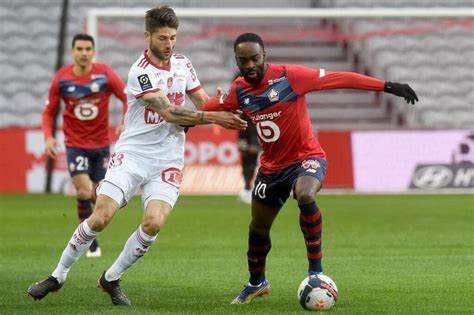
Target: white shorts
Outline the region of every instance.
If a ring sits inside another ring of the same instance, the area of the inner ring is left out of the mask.
[[[100,187],[98,193],[106,195],[113,199],[122,207],[141,189],[142,195],[142,204],[144,210],[147,206],[150,200],[160,200],[174,206],[179,195],[179,188],[182,181],[182,176],[183,160],[168,161],[143,157],[129,152],[117,152],[112,155],[103,183]]]

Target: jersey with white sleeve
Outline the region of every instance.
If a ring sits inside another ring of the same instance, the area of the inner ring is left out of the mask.
[[[202,88],[191,61],[186,57],[178,54],[172,54],[169,67],[161,67],[157,65],[150,59],[146,52],[133,64],[129,72],[127,86],[128,110],[125,117],[125,130],[121,135],[115,146],[115,152],[128,152],[165,161],[179,161],[184,159],[184,146],[185,134],[182,127],[177,124],[165,122],[157,112],[145,107],[145,103],[141,98],[146,94],[161,91],[167,96],[171,104],[175,106],[184,106],[186,93],[192,93]]]

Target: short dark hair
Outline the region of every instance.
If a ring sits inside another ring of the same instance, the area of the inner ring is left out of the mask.
[[[179,25],[179,21],[173,9],[166,5],[162,6],[156,7],[147,11],[145,17],[145,30],[151,33],[158,28],[165,27],[169,27],[177,30]]]
[[[75,42],[78,40],[82,40],[89,41],[91,42],[93,47],[95,47],[95,45],[94,38],[90,35],[83,33],[79,33],[75,34],[72,40],[72,48],[74,48]]]
[[[236,39],[234,43],[234,52],[235,52],[237,47],[240,43],[251,42],[259,44],[262,48],[263,51],[264,49],[264,44],[262,39],[261,38],[261,37],[254,33],[246,33],[239,35]]]

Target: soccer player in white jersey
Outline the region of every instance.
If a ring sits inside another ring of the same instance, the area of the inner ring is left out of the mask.
[[[182,125],[193,125],[215,123],[224,127],[239,130],[246,128],[247,123],[231,112],[209,112],[193,111],[183,108],[186,93],[198,109],[210,98],[201,87],[198,78],[190,61],[184,56],[173,53],[179,22],[173,10],[167,6],[161,6],[147,11],[145,18],[145,38],[149,47],[144,53],[131,67],[128,78],[128,109],[125,119],[125,129],[115,146],[115,153],[112,157],[104,180],[98,189],[97,201],[92,215],[77,227],[62,254],[56,268],[48,278],[32,285],[28,289],[28,294],[35,299],[42,299],[50,292],[60,290],[72,265],[85,253],[94,239],[109,223],[118,209],[124,206],[137,191],[141,190],[144,213],[141,224],[129,238],[119,256],[112,265],[98,280],[99,287],[110,295],[113,304],[127,306],[132,305],[121,289],[119,283],[122,274],[147,252],[163,226],[177,199],[182,178],[185,134]]]

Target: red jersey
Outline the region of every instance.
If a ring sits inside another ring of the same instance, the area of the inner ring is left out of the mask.
[[[52,136],[52,130],[54,114],[60,104],[61,97],[66,105],[63,113],[63,128],[66,146],[90,149],[108,146],[110,142],[108,133],[109,125],[109,100],[112,93],[123,102],[123,112],[125,113],[127,106],[127,99],[124,83],[110,66],[100,63],[93,63],[91,71],[83,76],[78,76],[73,73],[73,65],[68,65],[61,68],[52,79],[49,96],[42,114],[42,127],[45,139]]]
[[[312,91],[342,88],[347,88],[382,91],[384,87],[384,81],[359,74],[350,72],[333,72],[322,69],[314,69],[302,66],[269,64],[262,80],[257,84],[248,83],[242,76],[235,79],[228,93],[221,97],[215,97],[203,106],[203,110],[241,110],[250,117],[257,130],[262,149],[260,172],[267,173],[276,172],[305,159],[311,157],[325,158],[325,153],[313,132],[311,123],[307,109],[305,94]]]

